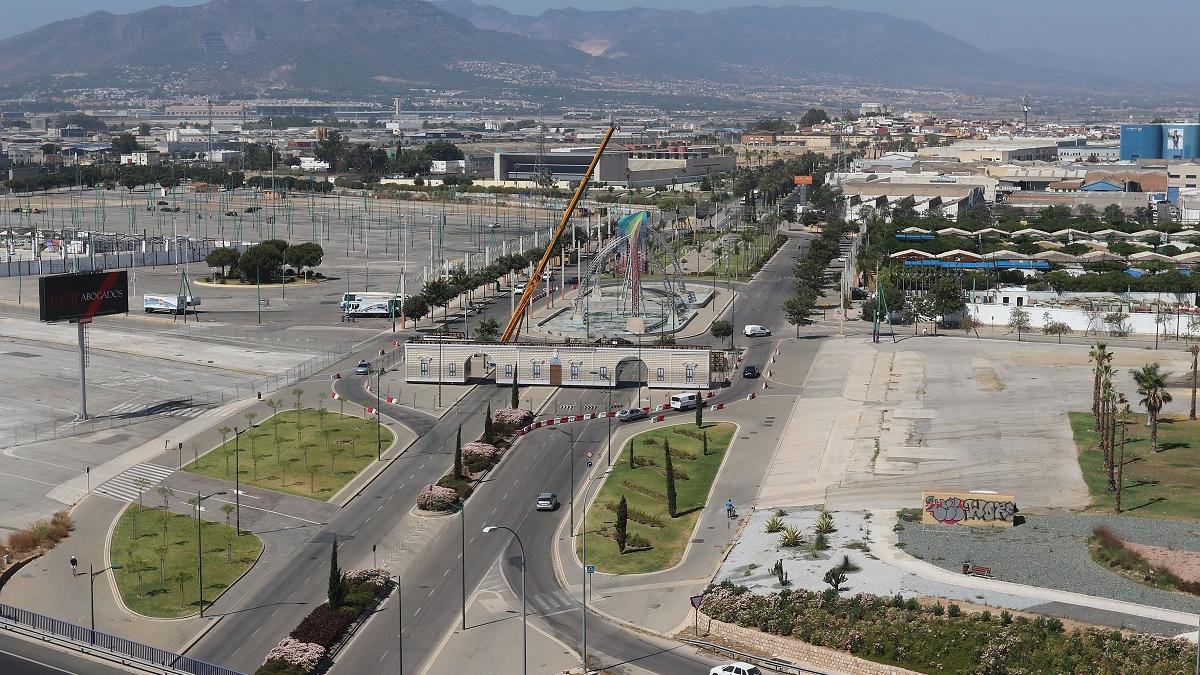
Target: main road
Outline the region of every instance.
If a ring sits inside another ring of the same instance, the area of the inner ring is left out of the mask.
[[[471,390],[441,421],[406,408],[382,404],[382,413],[412,427],[420,435],[410,448],[265,581],[239,601],[234,598],[213,608],[224,617],[187,653],[203,660],[252,673],[275,643],[289,632],[310,609],[324,601],[330,544],[336,536],[343,565],[370,559],[372,546],[388,537],[400,524],[413,522],[410,510],[421,487],[435,482],[451,467],[455,433],[461,422],[468,434],[478,432],[485,407],[503,408],[510,398],[508,389],[484,384]],[[465,509],[427,545],[405,569],[405,666],[415,673],[459,618],[464,570],[469,594],[501,555],[516,550],[502,537],[480,535],[484,524],[508,524],[527,541],[531,590],[545,592],[558,588],[550,564],[550,545],[559,520],[552,514],[532,512],[532,497],[543,490],[569,496],[572,479],[580,480],[585,469],[583,452],[603,447],[606,423],[579,424],[574,445],[564,429],[526,436],[469,500]],[[696,672],[712,660],[678,646],[631,632],[590,615],[589,629],[607,662],[634,662],[653,672]],[[798,251],[798,238],[792,238],[753,281],[742,285],[736,314],[782,331],[781,303],[792,291],[790,268]],[[398,666],[392,622],[372,621],[338,659],[337,672],[394,672]],[[592,390],[562,390],[552,399],[551,404],[607,406],[607,392]],[[579,615],[577,610],[544,618],[555,634],[570,644],[578,642]],[[759,338],[748,345],[743,355],[748,363],[764,363],[774,341]],[[359,378],[344,378],[339,385],[349,398],[373,406]],[[727,397],[742,397],[754,384],[736,377]],[[630,404],[638,389],[618,389],[613,403]],[[338,365],[344,372],[357,356]]]

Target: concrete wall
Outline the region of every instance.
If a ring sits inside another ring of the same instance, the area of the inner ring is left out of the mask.
[[[646,384],[651,388],[690,390],[708,387],[710,382],[710,349],[703,348],[661,347],[574,347],[527,344],[484,344],[469,342],[428,342],[405,343],[405,377],[408,382],[435,383],[465,383],[469,380],[486,378],[493,369],[496,384],[512,384],[514,371],[520,385],[550,385],[551,366],[557,363],[562,369],[562,386],[596,387],[615,386],[618,363],[638,359],[645,363]]]
[[[1125,324],[1130,328],[1126,332],[1153,335],[1157,332],[1162,335],[1185,337],[1200,335],[1200,315],[1180,313],[1165,314],[1163,324],[1156,323],[1156,314],[1143,312],[1129,314]],[[1028,313],[1034,331],[1039,333],[1046,322],[1046,314],[1050,321],[1067,323],[1076,333],[1082,335],[1085,331],[1092,333],[1109,334],[1111,327],[1098,320],[1092,323],[1082,310],[1033,305],[1021,307]],[[968,303],[967,308],[971,316],[985,324],[1007,326],[1015,305]]]

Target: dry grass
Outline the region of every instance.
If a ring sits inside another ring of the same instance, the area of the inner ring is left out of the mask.
[[[17,558],[42,549],[49,549],[68,536],[73,527],[71,518],[67,511],[58,511],[48,520],[37,521],[24,529],[15,531],[9,534],[4,545],[0,546],[0,555],[7,553]]]

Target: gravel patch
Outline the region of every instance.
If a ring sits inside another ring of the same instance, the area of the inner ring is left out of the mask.
[[[1200,525],[1185,522],[1110,516],[1029,516],[1025,524],[1012,528],[954,528],[905,523],[897,538],[906,552],[945,569],[960,572],[964,561],[990,567],[994,576],[1001,580],[1073,592],[1185,612],[1200,613],[1200,597],[1151,588],[1119,576],[1092,561],[1087,549],[1087,539],[1095,527],[1107,524],[1121,539],[1138,543],[1200,553]]]

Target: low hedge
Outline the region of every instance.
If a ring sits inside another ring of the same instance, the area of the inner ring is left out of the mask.
[[[1033,619],[1004,612],[965,613],[953,603],[945,614],[940,603],[925,608],[913,599],[889,598],[860,594],[845,599],[830,588],[823,593],[786,589],[767,595],[757,595],[727,581],[707,593],[700,609],[714,619],[848,652],[861,658],[925,673],[968,673],[975,675],[1090,673],[1096,675],[1143,673],[1161,675],[1192,674],[1195,647],[1184,640],[1090,628],[1066,631],[1059,619],[1039,617]]]

